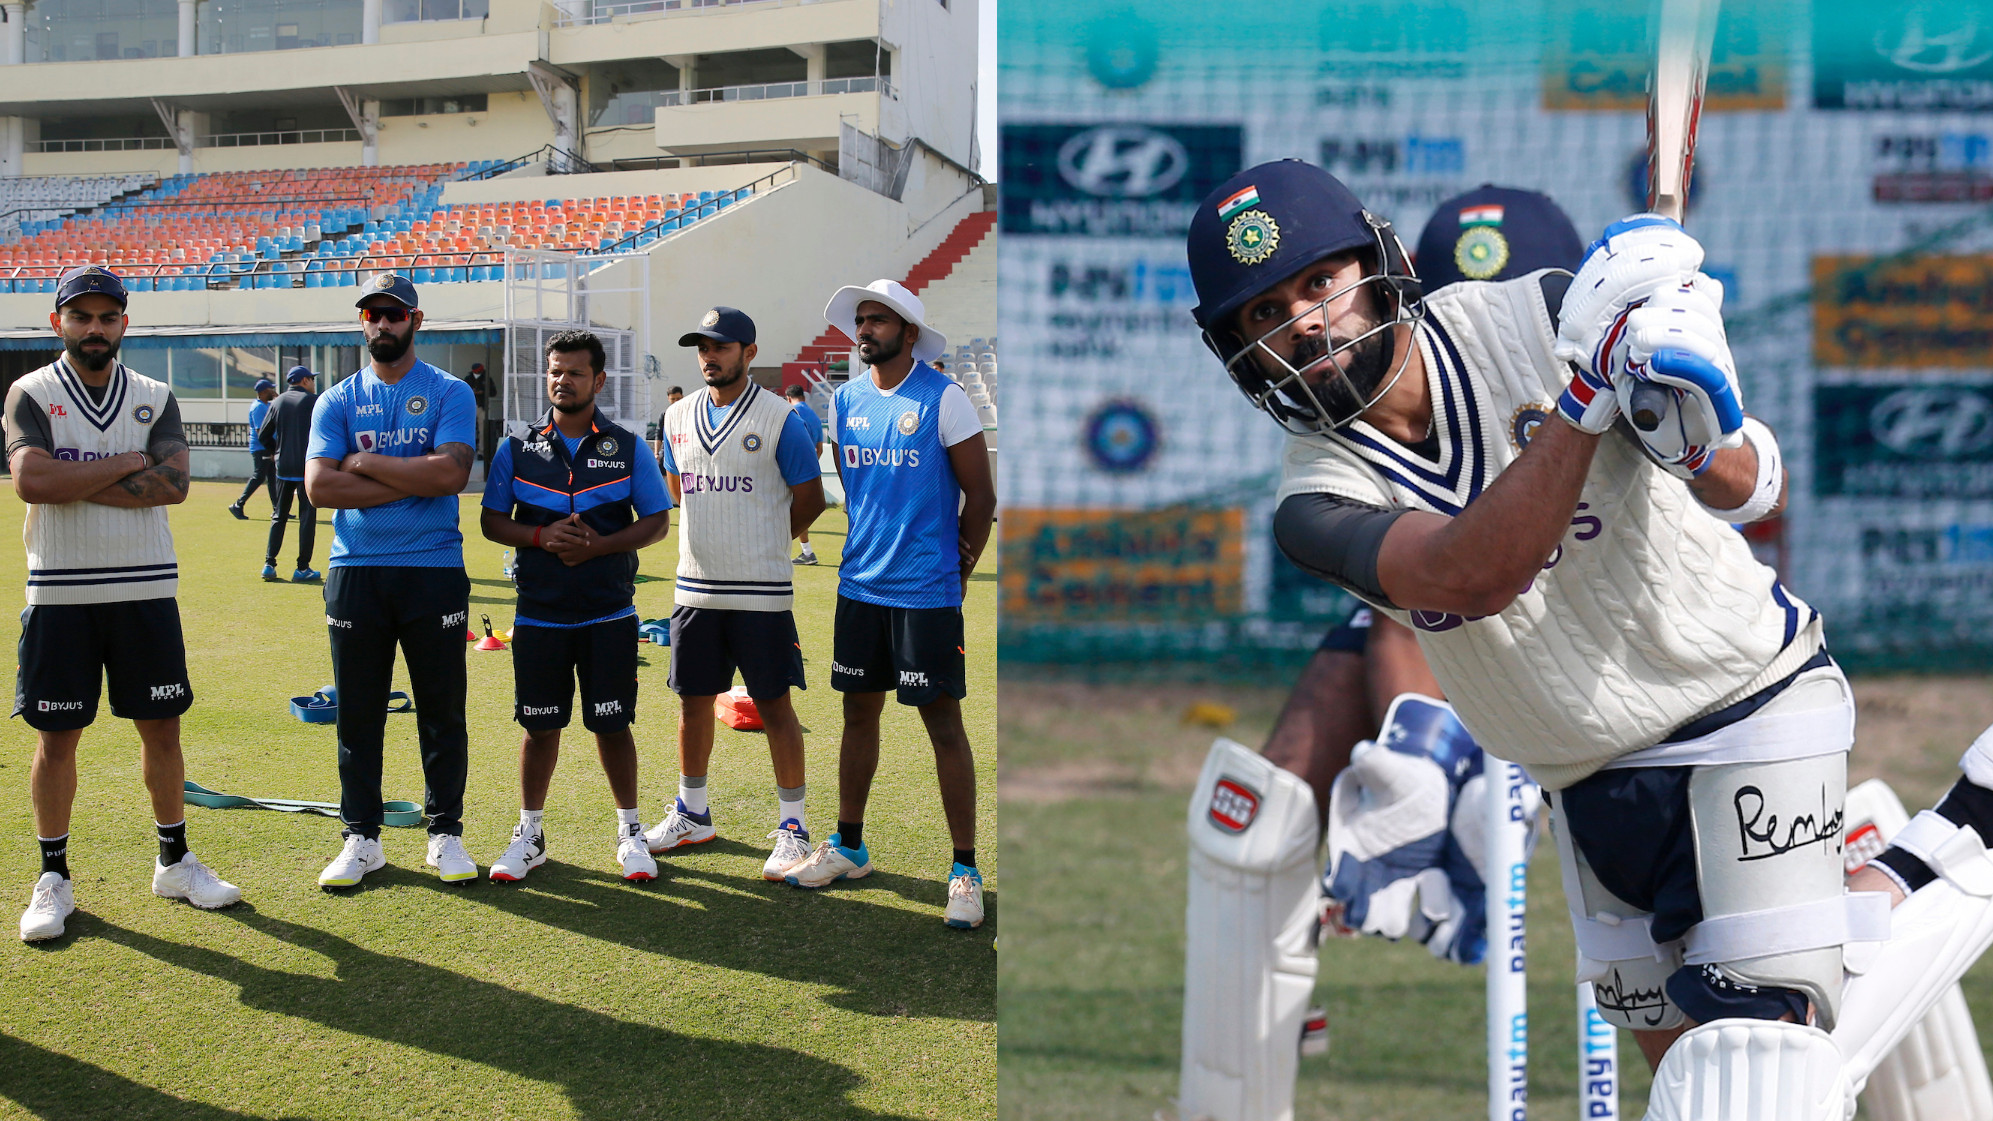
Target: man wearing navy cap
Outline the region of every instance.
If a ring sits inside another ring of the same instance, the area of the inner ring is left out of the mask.
[[[333,669],[341,703],[337,719],[343,849],[318,877],[325,888],[351,887],[386,863],[379,838],[383,817],[381,778],[386,706],[397,645],[403,654],[415,699],[429,832],[426,860],[446,883],[468,883],[478,872],[460,841],[467,762],[465,641],[470,586],[463,564],[457,497],[466,484],[474,456],[475,401],[466,383],[415,357],[412,343],[423,318],[414,284],[395,272],[371,277],[357,302],[370,364],[330,389],[314,409],[304,482],[313,506],[334,508],[336,533],[325,591]]]
[[[76,754],[83,730],[93,723],[106,677],[113,716],[133,721],[141,743],[141,771],[151,799],[160,850],[152,881],[154,893],[210,909],[239,901],[240,889],[221,880],[188,850],[182,800],[184,773],[179,720],[193,700],[177,603],[177,561],[165,506],[183,502],[188,492],[188,453],[176,400],[165,384],[136,373],[115,359],[127,327],[126,292],[117,276],[95,265],[64,273],[49,322],[64,347],[55,362],[16,381],[4,402],[8,458],[16,494],[28,505],[24,530],[29,563],[14,712],[38,733],[29,779],[43,867],[19,926],[23,941],[59,938],[75,906],[67,860],[71,811],[77,787]]]
[[[1558,269],[1427,292],[1391,228],[1330,173],[1299,161],[1273,161],[1237,173],[1192,212],[1186,250],[1205,342],[1249,401],[1289,433],[1273,524],[1276,545],[1297,565],[1410,627],[1466,731],[1493,756],[1522,767],[1549,799],[1579,949],[1580,980],[1600,982],[1600,1016],[1630,1030],[1657,1072],[1651,1116],[1703,1116],[1675,1095],[1749,1070],[1770,1081],[1765,1101],[1841,1103],[1844,1032],[1824,1032],[1861,1016],[1841,947],[1886,936],[1888,901],[1845,892],[1838,811],[1803,844],[1749,842],[1759,812],[1787,822],[1841,804],[1855,711],[1846,681],[1825,650],[1820,615],[1782,585],[1728,523],[1761,520],[1783,508],[1786,480],[1774,434],[1743,415],[1716,284],[1700,271],[1704,251],[1676,222],[1648,213],[1616,221],[1584,252],[1575,277]],[[1181,1113],[1270,1116],[1290,1108],[1296,1045],[1315,971],[1308,944],[1320,891],[1391,875],[1398,846],[1417,839],[1464,854],[1435,879],[1421,873],[1367,899],[1371,914],[1445,942],[1480,899],[1462,880],[1504,876],[1449,818],[1474,799],[1523,797],[1523,775],[1446,770],[1407,736],[1386,735],[1340,777],[1367,766],[1393,782],[1333,785],[1328,807],[1329,870],[1313,867],[1318,817],[1311,783],[1236,743],[1214,743],[1191,803],[1185,1023]],[[1980,838],[1993,832],[1985,790],[1953,807],[1975,827],[1933,826],[1923,838],[1961,858],[1949,871],[1993,883]],[[1464,276],[1516,247],[1459,227],[1505,228],[1507,202],[1456,212],[1450,240]],[[1619,422],[1642,387],[1665,388],[1665,416],[1650,429]]]
[[[707,798],[707,774],[715,730],[715,697],[730,690],[737,669],[766,730],[779,795],[774,848],[763,869],[764,879],[776,881],[808,855],[803,732],[788,691],[806,686],[794,617],[789,543],[824,510],[822,484],[809,431],[781,397],[757,386],[747,373],[756,352],[754,321],[736,308],[714,307],[678,343],[696,349],[706,389],[680,400],[665,413],[660,464],[683,511],[671,635],[670,688],[681,696],[679,750],[681,777],[675,805],[646,835],[653,854],[712,840],[717,835]]]
[[[1331,783],[1347,764],[1358,741],[1375,736],[1391,699],[1406,692],[1443,697],[1412,631],[1359,601],[1344,621],[1330,630],[1302,671],[1264,747],[1265,757],[1311,783],[1318,812],[1326,815]],[[1568,273],[1577,267],[1585,249],[1569,216],[1546,194],[1486,184],[1438,204],[1418,240],[1417,273],[1427,294],[1461,281],[1503,282],[1548,268]],[[1428,947],[1445,955],[1457,947],[1428,941]],[[1469,925],[1454,933],[1472,939],[1478,932]]]
[[[271,451],[275,458],[274,506],[262,578],[273,581],[277,579],[276,561],[281,550],[293,500],[299,509],[298,563],[290,579],[296,584],[318,579],[322,574],[309,567],[315,543],[316,520],[315,509],[304,486],[307,452],[311,437],[313,413],[318,399],[315,390],[315,375],[305,366],[295,366],[286,374],[290,388],[272,404],[257,437],[260,446]]]
[[[267,378],[257,380],[252,387],[258,399],[248,408],[248,449],[252,456],[252,471],[243,491],[236,501],[230,505],[229,511],[237,520],[248,520],[242,507],[259,487],[266,487],[274,508],[277,495],[277,488],[274,475],[274,457],[260,446],[258,435],[264,418],[277,394],[276,384]]]

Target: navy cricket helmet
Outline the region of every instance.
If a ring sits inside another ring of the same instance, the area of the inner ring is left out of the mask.
[[[1234,175],[1200,202],[1189,226],[1187,256],[1199,303],[1193,313],[1206,342],[1247,398],[1292,434],[1318,435],[1348,423],[1383,395],[1402,373],[1412,348],[1396,356],[1395,327],[1417,322],[1424,316],[1423,287],[1390,223],[1365,209],[1353,193],[1329,172],[1302,161],[1289,159],[1261,164]],[[1364,277],[1250,340],[1241,334],[1233,318],[1250,300],[1327,258],[1354,252],[1363,262]],[[1269,345],[1297,321],[1322,313],[1327,304],[1366,284],[1375,287],[1383,313],[1379,323],[1356,338],[1336,343],[1319,354],[1301,354],[1299,366]]]
[[[1575,272],[1586,247],[1567,214],[1547,194],[1486,184],[1441,203],[1427,223],[1417,243],[1416,263],[1428,292],[1462,280],[1502,281],[1550,267]]]

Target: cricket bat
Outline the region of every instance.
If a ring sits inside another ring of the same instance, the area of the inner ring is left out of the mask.
[[[1651,80],[1648,103],[1648,209],[1680,223],[1684,221],[1695,146],[1720,0],[1660,0],[1656,63]],[[1643,384],[1632,391],[1630,420],[1641,431],[1654,431],[1667,407],[1667,389]]]

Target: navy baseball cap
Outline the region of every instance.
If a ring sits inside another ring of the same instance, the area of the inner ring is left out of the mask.
[[[252,385],[252,390],[259,393],[265,390],[275,390],[277,387],[275,383],[269,379],[265,378],[260,378]]]
[[[1381,241],[1395,254],[1395,242],[1388,223],[1370,216],[1356,196],[1329,172],[1300,160],[1290,159],[1261,164],[1231,176],[1201,202],[1192,217],[1186,241],[1190,270],[1199,305],[1192,314],[1206,331],[1217,329],[1247,300],[1310,265],[1341,252],[1377,248]]]
[[[1427,223],[1417,243],[1416,264],[1428,291],[1462,280],[1503,281],[1548,267],[1576,271],[1585,248],[1569,216],[1547,194],[1486,184],[1441,203]]]
[[[696,347],[702,338],[724,343],[737,342],[744,346],[756,342],[756,328],[751,318],[737,309],[722,306],[710,309],[701,319],[699,329],[686,333],[679,338],[678,344],[683,347]]]
[[[419,307],[416,290],[411,280],[397,273],[389,272],[379,274],[367,281],[355,306],[363,306],[367,299],[377,296],[387,296],[411,309]]]
[[[86,265],[68,270],[61,276],[54,305],[58,310],[77,297],[92,293],[102,294],[114,299],[122,309],[128,305],[128,294],[121,280],[106,268],[99,265]]]
[[[301,365],[292,367],[288,372],[286,378],[287,384],[295,385],[301,381],[315,376],[309,368]]]

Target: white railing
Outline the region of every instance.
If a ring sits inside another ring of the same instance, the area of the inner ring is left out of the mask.
[[[341,129],[297,130],[203,135],[197,138],[196,146],[203,148],[219,148],[318,143],[361,142],[362,136],[358,129]]]
[[[717,87],[684,91],[656,91],[653,103],[661,107],[716,102],[750,101],[865,92],[881,92],[887,97],[897,99],[897,94],[888,78],[865,76],[814,81],[800,81]]]
[[[131,137],[127,138],[47,139],[27,142],[25,148],[28,152],[51,153],[171,149],[176,146],[170,137]]]
[[[561,0],[556,6],[560,13],[555,20],[555,27],[584,26],[610,22],[620,17],[648,14],[699,10],[750,3],[772,2],[772,0]]]

